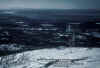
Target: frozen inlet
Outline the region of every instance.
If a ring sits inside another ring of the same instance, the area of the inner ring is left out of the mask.
[[[25,23],[23,22],[19,21],[21,22],[17,22],[15,23],[21,24]]]
[[[71,22],[73,23],[66,24],[66,33],[71,33],[72,34],[72,38],[70,43],[72,43],[71,46],[75,46],[75,43],[76,31],[79,30],[78,27],[80,24],[81,23]]]
[[[73,26],[80,25],[80,23],[77,23],[76,22],[72,23],[66,24],[66,32],[72,32],[73,28]]]
[[[100,25],[100,22],[95,23],[99,25]]]

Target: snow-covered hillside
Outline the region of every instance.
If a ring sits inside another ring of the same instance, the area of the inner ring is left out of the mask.
[[[0,68],[100,68],[100,55],[99,51],[100,53],[100,48],[74,48],[58,47],[60,48],[44,49],[36,50],[24,52],[23,53],[15,54],[7,56],[4,56],[0,57]]]

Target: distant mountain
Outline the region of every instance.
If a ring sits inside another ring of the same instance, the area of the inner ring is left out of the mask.
[[[18,19],[23,19],[21,18],[22,16],[24,20],[30,19],[32,21],[30,22],[37,23],[62,23],[77,22],[82,22],[80,23],[85,22],[100,22],[100,10],[92,9],[72,9],[68,10],[67,8],[67,10],[63,9],[13,9],[9,10],[0,10],[0,13],[2,14],[3,12],[4,16],[6,13],[7,17],[9,15],[14,15],[9,17],[13,18],[12,19],[16,18],[16,15]],[[0,17],[2,17],[2,16],[1,14]]]

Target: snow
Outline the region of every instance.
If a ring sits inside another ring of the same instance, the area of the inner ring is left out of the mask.
[[[8,44],[10,45],[6,44],[2,44],[1,46],[0,44],[0,50],[2,51],[6,51],[4,50],[9,51],[17,51],[22,49],[23,47],[23,45],[18,46],[17,44]]]
[[[16,12],[12,11],[5,11],[2,13],[10,14],[14,14]]]
[[[93,36],[99,38],[100,38],[100,33],[94,32],[92,32]]]
[[[11,55],[3,57],[0,57],[0,62],[1,60],[0,66],[0,68],[4,68],[6,65],[6,68],[100,68],[100,52],[99,54],[100,48],[74,48],[76,47],[69,48],[61,47],[61,49],[57,48],[48,49],[44,49],[29,51],[21,53]],[[2,61],[1,61],[2,58],[6,60]],[[59,64],[60,63],[62,64]],[[58,66],[60,67],[57,67]]]

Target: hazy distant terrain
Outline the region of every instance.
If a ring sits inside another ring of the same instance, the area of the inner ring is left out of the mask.
[[[52,47],[56,45],[61,45],[68,46],[68,43],[64,41],[68,40],[66,39],[68,38],[60,37],[60,33],[62,36],[65,32],[66,34],[66,28],[69,28],[66,25],[66,24],[71,23],[80,23],[84,25],[81,26],[83,27],[76,27],[82,31],[81,29],[84,29],[85,26],[87,29],[90,29],[90,27],[94,29],[94,25],[95,24],[91,24],[94,23],[99,22],[100,14],[100,10],[91,10],[93,9],[89,10],[56,10],[50,9],[46,10],[38,9],[13,9],[9,10],[0,10],[0,33],[1,31],[0,36],[1,40],[0,41],[1,44],[15,44],[26,45],[30,46],[28,45],[34,46],[32,45],[36,46],[37,45],[41,47],[42,46],[40,45],[48,47],[47,46],[47,45]],[[87,25],[86,25],[82,23],[87,23],[89,24]],[[99,28],[95,28],[99,30],[100,29],[98,25],[98,27]],[[78,33],[83,34],[80,32],[75,32]],[[55,42],[58,41],[61,40],[63,40],[59,42]],[[47,24],[46,26],[43,24]],[[97,25],[95,25],[95,27],[97,27]],[[90,23],[88,23],[89,21]]]
[[[91,10],[93,9],[89,10],[61,10],[55,9],[57,10],[50,9],[46,10],[38,9],[13,9],[9,10],[0,10],[0,41],[1,44],[12,44],[25,45],[29,46],[29,47],[34,45],[35,46],[39,46],[41,49],[41,45],[43,47],[49,47],[47,46],[51,47],[60,46],[60,45],[69,46],[69,43],[67,41],[68,39],[60,36],[66,33],[66,28],[69,28],[66,25],[66,24],[71,23],[80,23],[84,25],[81,26],[83,27],[76,27],[82,31],[81,29],[87,28],[85,29],[90,29],[90,27],[94,29],[94,25],[95,24],[91,24],[94,22],[94,23],[99,22],[100,14],[100,10]],[[89,24],[87,25],[86,25],[82,23],[87,23]],[[83,34],[80,32],[76,32],[81,34]],[[44,24],[47,24],[45,27]],[[99,30],[99,26],[98,26],[98,30]],[[95,25],[96,28],[97,26],[97,25]],[[77,45],[80,46],[82,45]],[[90,23],[88,23],[89,21]]]

